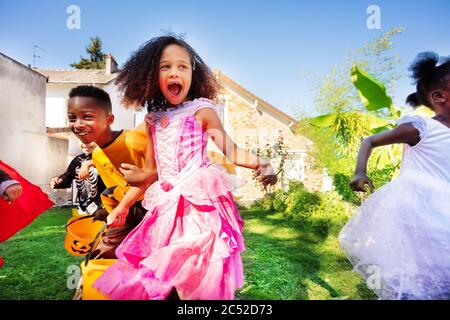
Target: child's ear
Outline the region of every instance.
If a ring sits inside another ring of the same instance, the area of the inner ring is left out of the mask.
[[[444,93],[444,92],[440,90],[436,90],[431,93],[431,100],[436,103],[445,103],[447,99],[449,99],[450,97],[447,97]]]
[[[109,113],[107,117],[107,125],[110,126],[113,124],[114,120],[114,115],[111,113]]]

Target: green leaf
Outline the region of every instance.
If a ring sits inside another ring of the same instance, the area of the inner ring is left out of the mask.
[[[357,88],[358,94],[366,109],[370,111],[377,110],[383,108],[389,108],[392,104],[391,98],[387,95],[385,86],[379,82],[361,68],[355,65],[353,65],[351,69],[351,79],[356,88]]]
[[[372,129],[372,133],[375,134],[376,134],[386,131],[393,129],[393,126],[390,124],[385,126],[379,127]]]
[[[384,119],[379,117],[372,114],[366,113],[361,113],[361,118],[365,120],[369,125],[369,126],[370,129],[374,129],[382,127],[385,127],[390,125],[390,122]]]
[[[332,126],[335,122],[337,117],[337,113],[333,113],[331,114],[327,114],[312,118],[309,120],[310,124],[317,127],[324,128]]]
[[[377,158],[375,164],[375,168],[378,169],[382,169],[388,165],[390,165],[394,164],[398,161],[395,156],[394,151],[394,146],[392,145],[383,146],[383,148],[380,148],[378,157]]]
[[[389,156],[387,151],[384,147],[380,152],[375,163],[375,167],[376,169],[380,169],[386,166],[389,162]]]

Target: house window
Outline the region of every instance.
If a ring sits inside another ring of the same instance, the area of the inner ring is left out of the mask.
[[[289,153],[285,161],[284,170],[285,168],[285,177],[287,181],[294,180],[299,180],[301,181],[305,179],[305,168],[304,157],[302,154],[298,153]]]

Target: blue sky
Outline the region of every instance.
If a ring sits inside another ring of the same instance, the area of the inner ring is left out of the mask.
[[[409,62],[421,51],[433,50],[442,55],[450,55],[450,37],[448,33],[448,17],[450,10],[450,0],[350,0],[346,1],[318,0],[314,1],[256,0],[203,0],[163,1],[159,0],[135,1],[86,1],[82,0],[60,1],[51,0],[35,1],[0,0],[0,52],[5,54],[25,64],[33,64],[33,44],[46,50],[37,52],[43,58],[36,60],[36,67],[52,69],[70,69],[69,64],[78,60],[80,55],[86,56],[84,49],[93,35],[98,35],[103,41],[103,52],[114,54],[120,65],[144,42],[152,37],[162,35],[162,30],[170,30],[176,33],[186,32],[186,39],[196,50],[212,69],[220,69],[244,87],[289,114],[300,110],[310,114],[313,98],[310,86],[304,75],[305,70],[325,75],[333,66],[341,62],[346,52],[360,47],[394,27],[406,27],[405,32],[394,39],[395,51],[405,63],[400,68],[406,73],[395,92],[391,92],[398,104],[414,89],[406,75]],[[70,5],[78,5],[81,11],[81,30],[70,30],[65,26],[69,15],[66,11]],[[369,15],[366,11],[369,5],[378,5],[381,10],[381,30],[369,30],[366,25]]]

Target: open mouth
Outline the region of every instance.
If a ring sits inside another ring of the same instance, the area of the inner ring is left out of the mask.
[[[77,137],[81,140],[83,141],[86,140],[86,139],[89,134],[89,132],[74,132]]]
[[[168,90],[171,95],[176,97],[179,96],[182,90],[182,85],[178,83],[173,83],[168,85]]]

